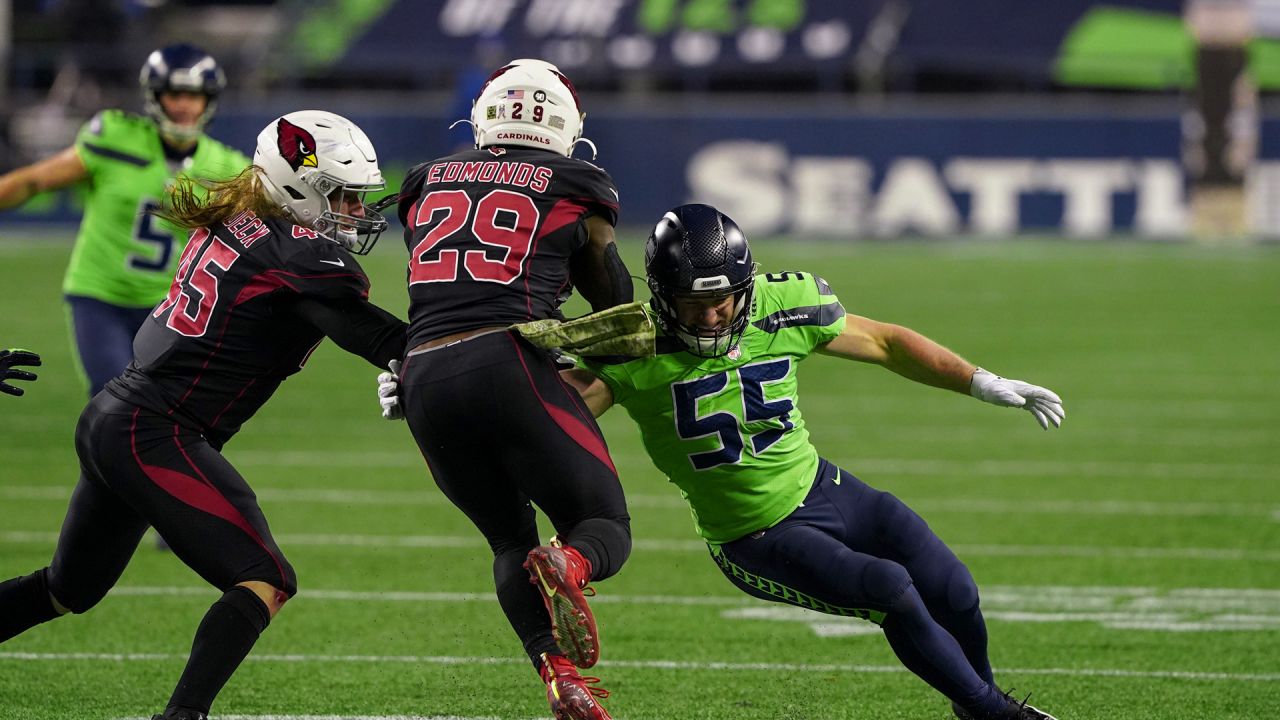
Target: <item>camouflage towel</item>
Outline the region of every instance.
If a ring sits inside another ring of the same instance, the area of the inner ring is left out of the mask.
[[[649,357],[655,354],[655,325],[640,302],[634,302],[566,321],[547,319],[512,325],[514,329],[536,346],[549,349],[554,348],[580,356],[610,356]]]

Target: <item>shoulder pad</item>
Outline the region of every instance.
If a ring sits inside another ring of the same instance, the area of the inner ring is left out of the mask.
[[[154,123],[148,118],[117,109],[105,109],[95,114],[84,126],[84,130],[97,137],[107,139],[140,131],[154,130]]]
[[[782,271],[763,273],[756,276],[755,291],[756,300],[761,304],[761,309],[769,308],[770,313],[774,308],[789,306],[797,303],[808,304],[816,301],[823,296],[834,296],[834,292],[823,279],[807,271]]]

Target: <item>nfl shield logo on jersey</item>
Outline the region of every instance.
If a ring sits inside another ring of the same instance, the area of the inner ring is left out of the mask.
[[[740,359],[742,353],[739,346],[735,345],[728,351],[727,356],[729,360],[735,361]]]

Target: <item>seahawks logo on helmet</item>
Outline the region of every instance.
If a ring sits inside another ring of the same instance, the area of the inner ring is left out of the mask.
[[[316,150],[316,144],[314,138],[309,131],[290,122],[282,117],[277,126],[277,142],[280,153],[294,171],[304,166],[311,167],[317,167]]]

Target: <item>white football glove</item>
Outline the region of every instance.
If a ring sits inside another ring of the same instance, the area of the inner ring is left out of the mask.
[[[389,364],[390,372],[383,372],[377,377],[378,387],[378,396],[382,417],[387,420],[403,420],[405,416],[400,400],[399,391],[399,375],[401,364],[399,360],[391,360]]]
[[[1058,428],[1066,415],[1060,397],[1050,390],[1021,381],[1003,378],[978,367],[972,376],[970,390],[971,396],[998,406],[1024,408],[1032,414],[1043,429],[1048,430],[1051,424]]]

